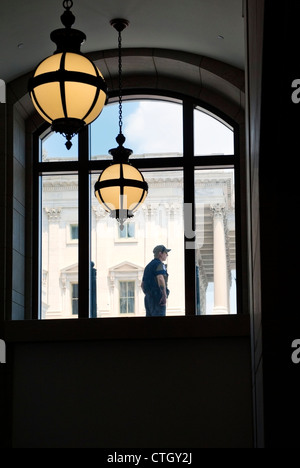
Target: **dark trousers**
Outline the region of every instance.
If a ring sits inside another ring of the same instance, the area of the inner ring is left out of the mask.
[[[145,299],[146,317],[165,316],[166,316],[166,306],[161,306],[156,298],[150,295],[145,295]]]

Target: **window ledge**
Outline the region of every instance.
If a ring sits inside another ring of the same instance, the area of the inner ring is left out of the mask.
[[[250,337],[250,320],[249,315],[221,315],[219,316],[198,316],[146,318],[142,317],[136,318],[132,317],[127,319],[122,318],[59,320],[30,320],[5,322],[4,327],[4,339],[7,343],[12,342],[35,342],[68,341],[110,340],[121,339],[125,340],[164,339],[178,339],[230,337]]]
[[[115,239],[115,244],[137,244],[138,242],[139,241],[135,238],[127,238],[125,239]]]

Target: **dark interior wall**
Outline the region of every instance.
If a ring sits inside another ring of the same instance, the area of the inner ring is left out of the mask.
[[[235,338],[111,341],[14,344],[13,361],[14,370],[13,389],[13,447],[52,447],[141,448],[248,447],[252,447],[252,409],[250,339]]]
[[[12,224],[12,303],[11,312],[13,320],[23,320],[25,317],[25,264],[26,260],[25,241],[25,222],[26,214],[25,210],[26,192],[26,187],[25,183],[26,179],[25,144],[25,122],[23,117],[16,106],[14,106],[13,119],[13,179],[15,182],[13,186],[12,207],[13,209]]]
[[[20,320],[25,318],[25,274],[26,254],[25,250],[26,194],[26,166],[25,161],[26,147],[25,142],[26,136],[25,123],[27,116],[20,105],[15,103],[16,99],[7,85],[6,104],[0,104],[0,213],[2,221],[0,239],[0,263],[1,267],[0,274],[0,320]]]
[[[7,120],[6,103],[0,103],[0,216],[1,220],[0,239],[0,339],[3,339],[4,334],[3,325],[5,314],[6,286],[5,263],[6,265],[6,184],[6,143],[7,137],[6,133],[7,129]],[[7,413],[5,404],[7,396],[6,383],[7,385],[7,370],[4,364],[0,364],[0,421],[5,422],[0,424],[0,446],[7,446],[9,435],[7,432]]]
[[[295,165],[300,149],[299,136],[300,106],[292,102],[292,82],[300,77],[298,42],[300,5],[298,0],[283,2],[248,0],[249,104],[251,154],[252,214],[253,322],[254,374],[256,378],[256,409],[257,445],[267,447],[297,447],[299,443],[299,431],[294,429],[293,423],[300,420],[299,389],[299,365],[292,364],[292,341],[300,338],[299,308],[295,306],[298,300],[298,270],[299,258],[298,249],[299,237],[295,221],[297,189],[299,176]]]
[[[292,342],[300,337],[300,323],[298,302],[299,280],[299,234],[294,220],[298,201],[299,174],[296,169],[300,147],[299,133],[300,115],[300,104],[294,104],[292,100],[292,84],[295,79],[300,79],[299,44],[299,29],[300,3],[296,0],[290,0],[274,8],[274,3],[269,0],[266,3],[266,13],[264,55],[264,91],[262,132],[263,136],[261,150],[263,156],[261,163],[265,185],[268,192],[264,191],[263,210],[262,215],[267,225],[263,239],[264,245],[269,261],[263,271],[266,286],[262,297],[268,312],[264,318],[265,328],[265,357],[264,361],[266,413],[266,442],[268,446],[299,447],[299,429],[295,430],[292,422],[300,420],[299,384],[300,380],[300,365],[292,362]],[[274,130],[271,137],[268,124],[271,115],[273,115],[272,124]],[[272,162],[270,170],[267,169],[267,158],[272,153]],[[281,24],[281,34],[278,34],[277,24]],[[277,63],[279,55],[282,59],[280,67]],[[275,285],[278,294],[273,294]],[[277,388],[276,395],[273,388]]]
[[[250,294],[251,331],[254,408],[255,446],[263,446],[264,440],[263,386],[262,333],[261,274],[261,248],[260,197],[260,151],[261,117],[262,74],[263,62],[264,11],[264,0],[248,0],[246,13],[247,57],[246,69],[247,101],[247,136],[248,168],[248,180],[249,186],[248,195],[249,236],[251,249],[249,253],[250,262],[249,266],[251,283]]]
[[[6,173],[6,132],[7,128],[6,113],[6,103],[0,103],[0,215],[1,219],[0,240],[0,265],[5,266],[6,251],[5,249],[6,241],[5,237],[6,227],[6,181],[5,177]],[[0,322],[4,319],[5,301],[5,292],[6,284],[5,271],[3,267],[0,270]]]

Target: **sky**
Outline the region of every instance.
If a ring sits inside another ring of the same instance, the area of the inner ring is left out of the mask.
[[[126,138],[125,146],[133,150],[134,154],[155,153],[183,153],[182,127],[182,106],[178,104],[160,101],[143,100],[145,101],[123,102],[123,132]],[[199,110],[195,110],[195,154],[233,154],[233,133],[224,125],[215,119]],[[119,132],[119,125],[118,104],[110,104],[105,107],[100,115],[91,125],[91,156],[107,155],[109,150],[117,146],[115,139]],[[73,147],[68,151],[65,147],[65,138],[58,134],[53,134],[43,142],[43,149],[47,151],[49,157],[67,158],[72,159],[77,158],[77,151],[78,137],[73,137]]]

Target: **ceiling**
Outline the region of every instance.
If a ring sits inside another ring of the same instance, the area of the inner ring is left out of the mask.
[[[245,47],[244,42],[243,0],[73,0],[74,4],[72,10],[76,18],[74,28],[82,30],[88,38],[81,49],[83,53],[115,49],[117,45],[117,33],[109,24],[110,20],[117,17],[122,17],[130,21],[130,26],[123,34],[123,48],[160,48],[188,52],[216,59],[244,70]],[[62,0],[15,0],[1,2],[0,33],[0,41],[2,45],[0,53],[0,78],[9,82],[33,70],[40,61],[53,53],[56,45],[50,40],[50,31],[62,27],[59,16],[63,13]]]

